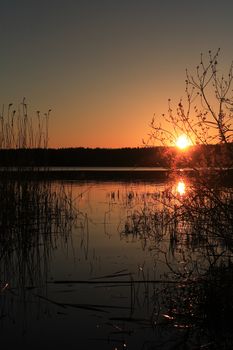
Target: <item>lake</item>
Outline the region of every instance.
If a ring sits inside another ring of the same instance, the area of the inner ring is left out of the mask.
[[[196,221],[190,222],[190,213],[184,203],[185,197],[192,198],[191,204],[195,201],[193,180],[180,176],[174,179],[125,181],[85,180],[30,181],[4,180],[1,185],[1,207],[0,222],[2,231],[1,246],[1,265],[0,296],[1,308],[0,321],[1,342],[10,348],[21,345],[28,348],[109,349],[160,349],[181,348],[179,344],[185,341],[190,345],[201,346],[210,341],[209,328],[205,335],[200,335],[201,328],[195,318],[200,316],[199,301],[198,291],[203,287],[198,282],[206,273],[213,261],[224,254],[231,260],[231,252],[223,238],[218,236],[211,224],[217,215],[217,211],[208,223],[213,207],[210,196],[197,198],[202,213],[191,212]],[[228,198],[233,189],[222,187],[221,198]],[[218,228],[216,220],[214,228]]]

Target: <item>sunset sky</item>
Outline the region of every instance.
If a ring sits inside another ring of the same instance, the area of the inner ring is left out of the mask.
[[[209,49],[214,51],[221,47],[221,63],[228,66],[233,58],[233,2],[229,0],[191,0],[69,0],[0,0],[0,104],[13,103],[17,106],[25,96],[31,113],[40,110],[45,113],[50,107],[52,111],[50,122],[50,147],[137,147],[142,145],[142,139],[147,139],[149,124],[154,114],[161,119],[161,114],[167,112],[167,98],[177,101],[184,93],[185,68],[192,70],[199,62],[200,52],[207,53]]]

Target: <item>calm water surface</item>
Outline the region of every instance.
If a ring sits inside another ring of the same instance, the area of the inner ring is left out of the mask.
[[[46,238],[42,235],[43,239],[39,236],[33,251],[27,255],[32,246],[22,247],[20,242],[16,251],[6,246],[7,255],[2,257],[1,278],[1,308],[0,321],[1,343],[11,348],[19,344],[31,349],[44,348],[95,349],[155,349],[159,344],[159,349],[168,349],[168,341],[177,336],[178,329],[167,330],[163,327],[155,327],[158,323],[166,325],[167,319],[161,302],[159,306],[159,297],[164,290],[164,284],[158,281],[175,282],[174,275],[170,268],[172,264],[174,271],[181,264],[185,265],[178,244],[174,247],[174,243],[171,239],[171,228],[167,228],[167,233],[162,231],[160,224],[165,219],[164,202],[171,203],[174,193],[180,198],[188,191],[189,183],[178,179],[175,183],[123,182],[53,182],[50,189],[51,193],[62,186],[61,193],[66,193],[66,198],[61,203],[55,196],[56,206],[66,206],[66,211],[62,213],[58,223],[52,225],[52,210],[47,210],[46,225]],[[146,222],[151,213],[164,213],[157,217],[158,223],[151,234],[150,222]],[[192,254],[201,266],[202,260],[198,246],[192,245]],[[69,222],[69,208],[76,210],[78,220]],[[38,214],[38,228],[45,214],[43,207]],[[179,228],[181,236],[185,228],[182,222]],[[47,199],[44,205],[48,207]],[[169,213],[169,204],[166,209]]]

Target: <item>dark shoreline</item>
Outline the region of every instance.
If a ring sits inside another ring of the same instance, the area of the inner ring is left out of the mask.
[[[89,166],[101,167],[172,167],[175,161],[176,167],[194,167],[203,164],[207,166],[217,166],[220,164],[233,164],[233,143],[228,144],[206,145],[198,145],[190,147],[187,151],[181,151],[175,147],[156,146],[152,147],[124,148],[115,149],[101,148],[82,148],[84,147],[57,149],[50,148],[46,149],[38,148],[32,149],[28,148],[18,149],[0,149],[0,166],[11,166],[54,167],[62,166],[69,167],[91,167]]]
[[[40,180],[44,181],[49,180],[88,181],[133,181],[131,182],[139,181],[162,182],[179,177],[199,178],[200,180],[201,173],[191,169],[161,169],[143,170],[141,167],[139,170],[135,169],[127,169],[107,170],[98,169],[98,171],[93,169],[85,169],[79,170],[63,168],[63,169],[57,168],[59,169],[54,168],[51,170],[45,167],[41,168],[32,168],[22,167],[13,170],[10,168],[0,168],[0,179],[19,180]],[[213,176],[210,170],[203,172],[203,179],[210,179],[210,184],[217,179],[219,183],[233,185],[233,168],[216,171]]]
[[[154,170],[113,170],[97,170],[99,171],[84,169],[86,170],[59,170],[61,169],[51,171],[47,168],[39,169],[25,169],[21,168],[18,170],[9,170],[7,168],[3,169],[0,169],[0,177],[3,178],[14,179],[37,180],[72,180],[83,181],[87,180],[122,181],[144,181],[166,181],[169,177],[171,173],[171,170],[160,170],[162,171]]]

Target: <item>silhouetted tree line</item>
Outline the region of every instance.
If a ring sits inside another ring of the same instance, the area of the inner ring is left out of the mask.
[[[110,149],[102,148],[73,148],[51,149],[4,149],[0,150],[0,166],[82,166],[86,167],[91,166],[116,166],[139,167],[151,166],[172,167],[191,167],[200,166],[204,164],[208,166],[231,166],[232,160],[233,148],[232,144],[220,144],[216,145],[199,145],[190,147],[188,151],[181,151],[173,147],[165,147],[161,146],[157,147],[131,148]]]

